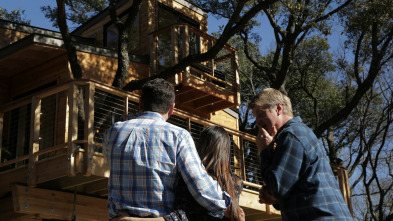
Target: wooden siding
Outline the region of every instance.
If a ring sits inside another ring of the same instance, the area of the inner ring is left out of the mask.
[[[78,52],[78,59],[82,68],[83,76],[84,79],[89,79],[98,81],[108,85],[111,85],[115,76],[118,65],[117,58],[99,55],[82,52]],[[134,62],[130,62],[129,69],[129,75],[124,82],[129,82],[132,80],[141,79],[145,78],[149,76],[149,65]]]
[[[0,28],[0,48],[6,47],[7,46],[29,35],[28,33],[21,32],[3,28]]]

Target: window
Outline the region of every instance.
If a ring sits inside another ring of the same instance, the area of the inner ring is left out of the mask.
[[[106,47],[113,50],[117,50],[118,46],[118,31],[114,23],[110,22],[104,26],[104,47]],[[129,49],[129,53],[132,53],[139,49],[139,14],[138,14],[134,22],[129,39],[128,45]],[[127,14],[123,14],[120,16],[122,21],[123,21],[127,18]]]
[[[198,22],[190,18],[183,14],[161,4],[159,4],[158,11],[158,27],[159,29],[175,24],[182,24],[186,23],[198,29],[199,29],[200,25]],[[159,65],[166,67],[171,66],[171,61],[170,57],[171,49],[169,46],[171,45],[171,35],[170,31],[159,35]],[[200,54],[200,37],[189,31],[189,55],[196,54]],[[178,47],[181,48],[183,43],[182,44],[182,39],[180,35],[180,31],[178,28],[178,39],[179,43]],[[179,58],[183,57],[182,50],[179,50]]]

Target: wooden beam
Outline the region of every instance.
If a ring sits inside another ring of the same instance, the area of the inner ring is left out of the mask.
[[[196,100],[192,101],[192,106],[197,109],[200,109],[204,107],[214,105],[216,103],[222,101],[218,98],[213,96],[207,96]]]
[[[44,219],[50,219],[71,220],[74,206],[74,194],[70,193],[36,188],[31,188],[19,185],[12,185],[12,193],[15,211],[20,213],[29,214],[37,214]],[[76,195],[75,206],[75,212],[77,220],[108,220],[107,207],[107,199],[98,198],[81,195]]]
[[[108,179],[106,178],[98,180],[98,181],[87,184],[84,185],[84,192],[87,194],[96,194],[98,192],[104,191],[108,191]]]
[[[210,96],[202,91],[198,90],[190,90],[186,92],[176,96],[176,103],[182,104],[185,103],[191,102],[198,99],[202,97],[208,96]]]
[[[32,97],[31,118],[30,140],[29,154],[28,171],[28,180],[27,182],[29,186],[35,186],[37,181],[36,179],[37,177],[36,164],[38,160],[38,156],[35,153],[39,151],[39,141],[40,127],[41,105],[41,99],[36,96]]]
[[[34,220],[33,218],[35,218],[35,215],[28,215],[21,213],[16,213],[14,209],[13,199],[12,196],[10,196],[0,199],[0,208],[1,220],[10,220],[14,221],[23,220],[23,221]],[[36,219],[35,219],[36,221],[38,220]]]

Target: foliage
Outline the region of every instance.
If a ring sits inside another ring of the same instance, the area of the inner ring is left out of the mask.
[[[31,20],[27,19],[22,17],[25,11],[26,10],[13,10],[9,12],[5,9],[4,8],[0,8],[0,19],[2,19],[6,20],[23,24],[30,25]]]
[[[106,8],[109,4],[108,0],[66,0],[65,3],[67,7],[66,12],[66,17],[73,25],[77,26],[82,24],[95,15]],[[52,23],[54,27],[58,28],[57,17],[57,7],[53,7],[49,6],[41,6],[41,10],[45,15],[45,17],[49,19]]]

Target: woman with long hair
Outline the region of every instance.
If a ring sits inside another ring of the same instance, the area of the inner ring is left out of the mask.
[[[226,211],[223,219],[216,218],[209,215],[206,209],[199,205],[188,190],[184,180],[181,178],[176,188],[175,210],[164,217],[154,218],[137,218],[125,217],[113,219],[111,221],[137,221],[135,220],[156,221],[162,220],[169,221],[209,221],[220,220],[243,221],[245,220],[245,216],[244,212],[239,205],[239,197],[242,190],[242,179],[231,171],[230,164],[230,153],[231,143],[229,135],[222,126],[211,126],[204,129],[201,133],[198,144],[196,146],[197,151],[206,170],[211,177],[218,182],[221,188],[231,196],[232,202],[230,206]]]

